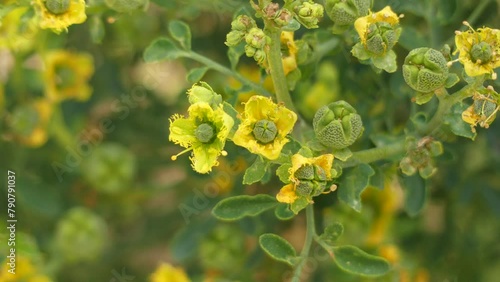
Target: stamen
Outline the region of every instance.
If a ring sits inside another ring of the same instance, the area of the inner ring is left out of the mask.
[[[192,150],[193,148],[191,147],[189,148],[188,148],[175,155],[174,154],[171,158],[172,161],[174,161],[178,158],[177,157],[183,154]]]

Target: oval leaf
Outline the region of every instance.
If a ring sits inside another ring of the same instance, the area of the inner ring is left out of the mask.
[[[274,234],[269,233],[259,236],[259,243],[262,249],[270,256],[274,259],[283,262],[293,265],[292,260],[296,257],[296,253],[294,249],[290,244],[290,243],[283,238]]]
[[[212,213],[216,218],[223,220],[237,220],[242,218],[246,216],[256,216],[264,211],[275,207],[278,203],[274,197],[268,195],[262,194],[253,196],[245,195],[227,198],[221,201],[213,208]]]
[[[200,68],[195,68],[190,70],[186,77],[186,78],[188,82],[193,84],[201,80],[205,74],[209,69],[208,67],[198,67]]]
[[[366,276],[378,276],[386,274],[390,269],[390,265],[385,259],[369,254],[354,246],[347,245],[345,246],[333,247],[334,259],[338,267],[348,272],[355,274]]]
[[[367,164],[360,164],[346,173],[341,180],[339,186],[338,199],[345,203],[355,210],[359,212],[361,211],[361,201],[360,196],[362,192],[369,184],[370,177],[374,175],[375,171]]]
[[[191,49],[191,32],[189,26],[185,23],[181,21],[176,20],[172,20],[169,24],[168,28],[171,35],[175,40],[177,40],[184,49],[189,50]]]
[[[292,219],[295,215],[290,209],[288,204],[281,203],[276,207],[275,211],[275,215],[278,219],[283,220],[287,220]]]
[[[410,176],[400,176],[400,185],[404,188],[405,192],[405,204],[404,208],[407,213],[412,217],[417,215],[422,209],[425,203],[426,195],[426,189],[425,180],[417,174]]]
[[[257,157],[255,161],[245,172],[243,179],[243,184],[247,185],[252,184],[261,180],[265,175],[267,171],[269,166],[269,162],[265,161],[262,157],[258,156]]]
[[[181,56],[182,52],[175,45],[170,39],[162,37],[157,39],[150,44],[146,49],[143,55],[144,60],[147,62],[151,62],[163,60],[172,60],[177,58]]]

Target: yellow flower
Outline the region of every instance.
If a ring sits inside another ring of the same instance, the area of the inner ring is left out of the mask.
[[[41,274],[39,270],[35,266],[30,259],[24,256],[20,255],[16,257],[16,265],[15,274],[9,273],[10,266],[6,261],[0,270],[0,282],[19,282],[23,281],[28,282],[50,282],[52,281],[48,276]]]
[[[218,165],[217,159],[220,154],[226,155],[227,154],[223,149],[228,135],[235,121],[219,107],[213,110],[207,102],[198,102],[190,106],[188,110],[189,117],[185,118],[180,115],[174,115],[170,120],[170,133],[169,140],[186,148],[184,151],[172,157],[174,161],[179,155],[192,150],[194,155],[191,158],[194,170],[200,173],[207,173],[211,171],[212,167]]]
[[[371,24],[380,23],[387,23],[392,26],[396,26],[399,22],[399,16],[393,12],[390,6],[387,6],[380,11],[375,13],[370,12],[368,16],[358,18],[355,22],[354,25],[357,32],[360,37],[362,43],[366,46],[367,41],[369,33],[369,28]]]
[[[283,52],[282,61],[283,66],[285,75],[286,75],[297,68],[296,55],[298,51],[298,49],[294,41],[294,32],[291,32],[283,31],[280,38],[281,44],[285,52]]]
[[[162,263],[162,264],[158,266],[154,273],[152,273],[149,279],[150,282],[189,282],[191,281],[188,277],[183,269],[179,267],[175,267],[171,265],[166,263]]]
[[[276,197],[279,202],[288,203],[290,204],[294,202],[300,197],[305,197],[309,199],[322,193],[326,186],[326,181],[331,180],[332,176],[331,173],[334,157],[332,154],[325,154],[318,157],[310,158],[305,157],[299,154],[294,154],[291,159],[291,166],[289,170],[289,179],[290,183],[281,188]]]
[[[498,111],[500,107],[500,99],[498,93],[496,93],[492,87],[489,87],[484,89],[480,90],[474,94],[473,99],[474,101],[472,105],[465,110],[462,114],[462,118],[466,123],[470,124],[473,132],[475,132],[475,127],[478,125],[484,128],[489,128],[489,126],[495,119]]]
[[[492,74],[494,69],[500,66],[500,29],[480,28],[476,30],[466,23],[470,29],[464,32],[456,31],[455,42],[457,48],[454,54],[459,53],[459,57],[458,60],[464,65],[465,71],[468,76],[477,76],[488,73]]]
[[[51,29],[58,34],[65,30],[66,32],[69,25],[83,23],[87,17],[85,13],[85,0],[34,0],[34,5],[39,18],[39,26],[43,29]]]
[[[46,99],[40,99],[28,105],[19,107],[15,110],[12,116],[12,127],[16,134],[18,140],[29,147],[39,147],[46,143],[48,138],[47,131],[48,124],[52,115],[53,109],[53,104]]]
[[[297,115],[283,106],[273,103],[271,99],[261,96],[252,96],[245,105],[242,123],[239,126],[233,138],[233,142],[237,145],[247,148],[251,152],[255,154],[259,154],[271,160],[277,159],[284,145],[290,140],[286,138],[286,134],[290,133],[297,119]]]
[[[57,102],[67,99],[75,99],[80,101],[84,101],[88,99],[92,93],[92,89],[87,83],[94,71],[93,59],[89,54],[81,53],[74,53],[66,51],[51,51],[45,55],[44,59],[45,65],[45,69],[43,75],[46,86],[46,91],[45,95],[51,100]]]
[[[21,21],[21,18],[29,11],[29,7],[20,7],[14,9],[3,17],[0,23],[0,47],[5,47],[15,52],[25,51],[32,48],[36,41],[34,39],[38,31],[38,27],[36,26],[34,18]]]

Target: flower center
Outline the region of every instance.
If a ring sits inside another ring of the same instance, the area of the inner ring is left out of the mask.
[[[471,58],[474,63],[483,64],[481,63],[486,63],[490,61],[492,57],[492,51],[491,47],[488,43],[484,42],[480,42],[480,43],[473,45],[472,49],[471,50]]]
[[[278,131],[276,126],[275,123],[269,120],[259,120],[255,125],[253,130],[253,134],[256,139],[260,142],[264,144],[270,143],[271,142],[276,138]]]
[[[215,131],[212,125],[211,125],[207,123],[202,123],[197,127],[195,131],[195,135],[198,140],[203,143],[207,143],[212,142],[215,136]]]
[[[62,14],[68,11],[69,9],[70,4],[71,0],[46,0],[45,3],[45,7],[53,14],[57,15]]]

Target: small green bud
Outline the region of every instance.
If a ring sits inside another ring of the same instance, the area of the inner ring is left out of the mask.
[[[407,157],[406,157],[402,159],[400,163],[400,167],[402,171],[403,174],[410,176],[416,173],[417,169],[413,166],[411,159]]]
[[[322,5],[310,1],[308,2],[303,2],[302,4],[295,6],[294,10],[296,15],[297,20],[305,27],[309,29],[313,28],[317,28],[319,20],[323,17],[324,9]]]
[[[274,19],[274,21],[278,27],[282,27],[288,25],[290,22],[292,18],[292,15],[290,11],[286,9],[282,8],[284,9],[279,10],[276,15]]]
[[[442,53],[434,49],[422,47],[412,50],[405,59],[403,67],[403,75],[406,82],[410,87],[417,91],[424,93],[428,93],[444,86],[449,72],[447,65],[447,62]]]
[[[70,4],[71,0],[46,0],[44,4],[45,4],[45,6],[52,14],[59,15],[64,13],[68,11]]]
[[[484,63],[488,63],[492,58],[493,57],[491,45],[486,42],[483,41],[479,43],[472,46],[470,53],[471,57],[471,59],[474,63],[478,63],[480,64]]]
[[[187,93],[188,95],[188,99],[190,104],[194,104],[200,102],[204,102],[209,103],[213,107],[214,107],[222,103],[222,96],[214,91],[210,86],[210,85],[202,81],[196,84],[195,84],[189,89]]]
[[[198,140],[203,143],[210,143],[214,138],[216,134],[216,133],[213,126],[207,123],[203,123],[199,125],[198,126],[195,131],[195,135]]]
[[[253,57],[255,54],[257,50],[257,49],[249,45],[246,45],[245,48],[245,52],[246,56],[251,57]]]
[[[372,4],[372,0],[326,0],[326,13],[334,23],[334,29],[344,29],[353,24],[357,18],[368,15],[370,9]]]
[[[226,45],[232,47],[237,45],[243,40],[245,36],[245,32],[238,31],[236,30],[232,30],[234,31],[230,31],[226,36],[225,46]]]
[[[240,15],[234,19],[231,23],[231,26],[232,30],[237,31],[246,32],[252,28],[257,26],[256,25],[255,21],[252,18],[245,15]]]
[[[322,107],[316,113],[313,120],[313,126],[317,138],[321,144],[327,147],[335,149],[343,149],[353,144],[360,136],[363,130],[363,127],[361,118],[353,107],[344,101],[338,101]]]
[[[267,57],[267,56],[264,50],[260,50],[260,49],[256,51],[253,57],[258,64],[262,65],[265,61]]]
[[[260,120],[254,125],[253,132],[254,137],[260,142],[264,144],[270,143],[271,142],[276,138],[278,131],[276,126],[275,123],[269,120]]]
[[[245,40],[248,45],[257,49],[261,49],[265,47],[269,42],[270,40],[267,35],[266,35],[262,29],[254,27],[250,29],[248,33],[245,37]]]

